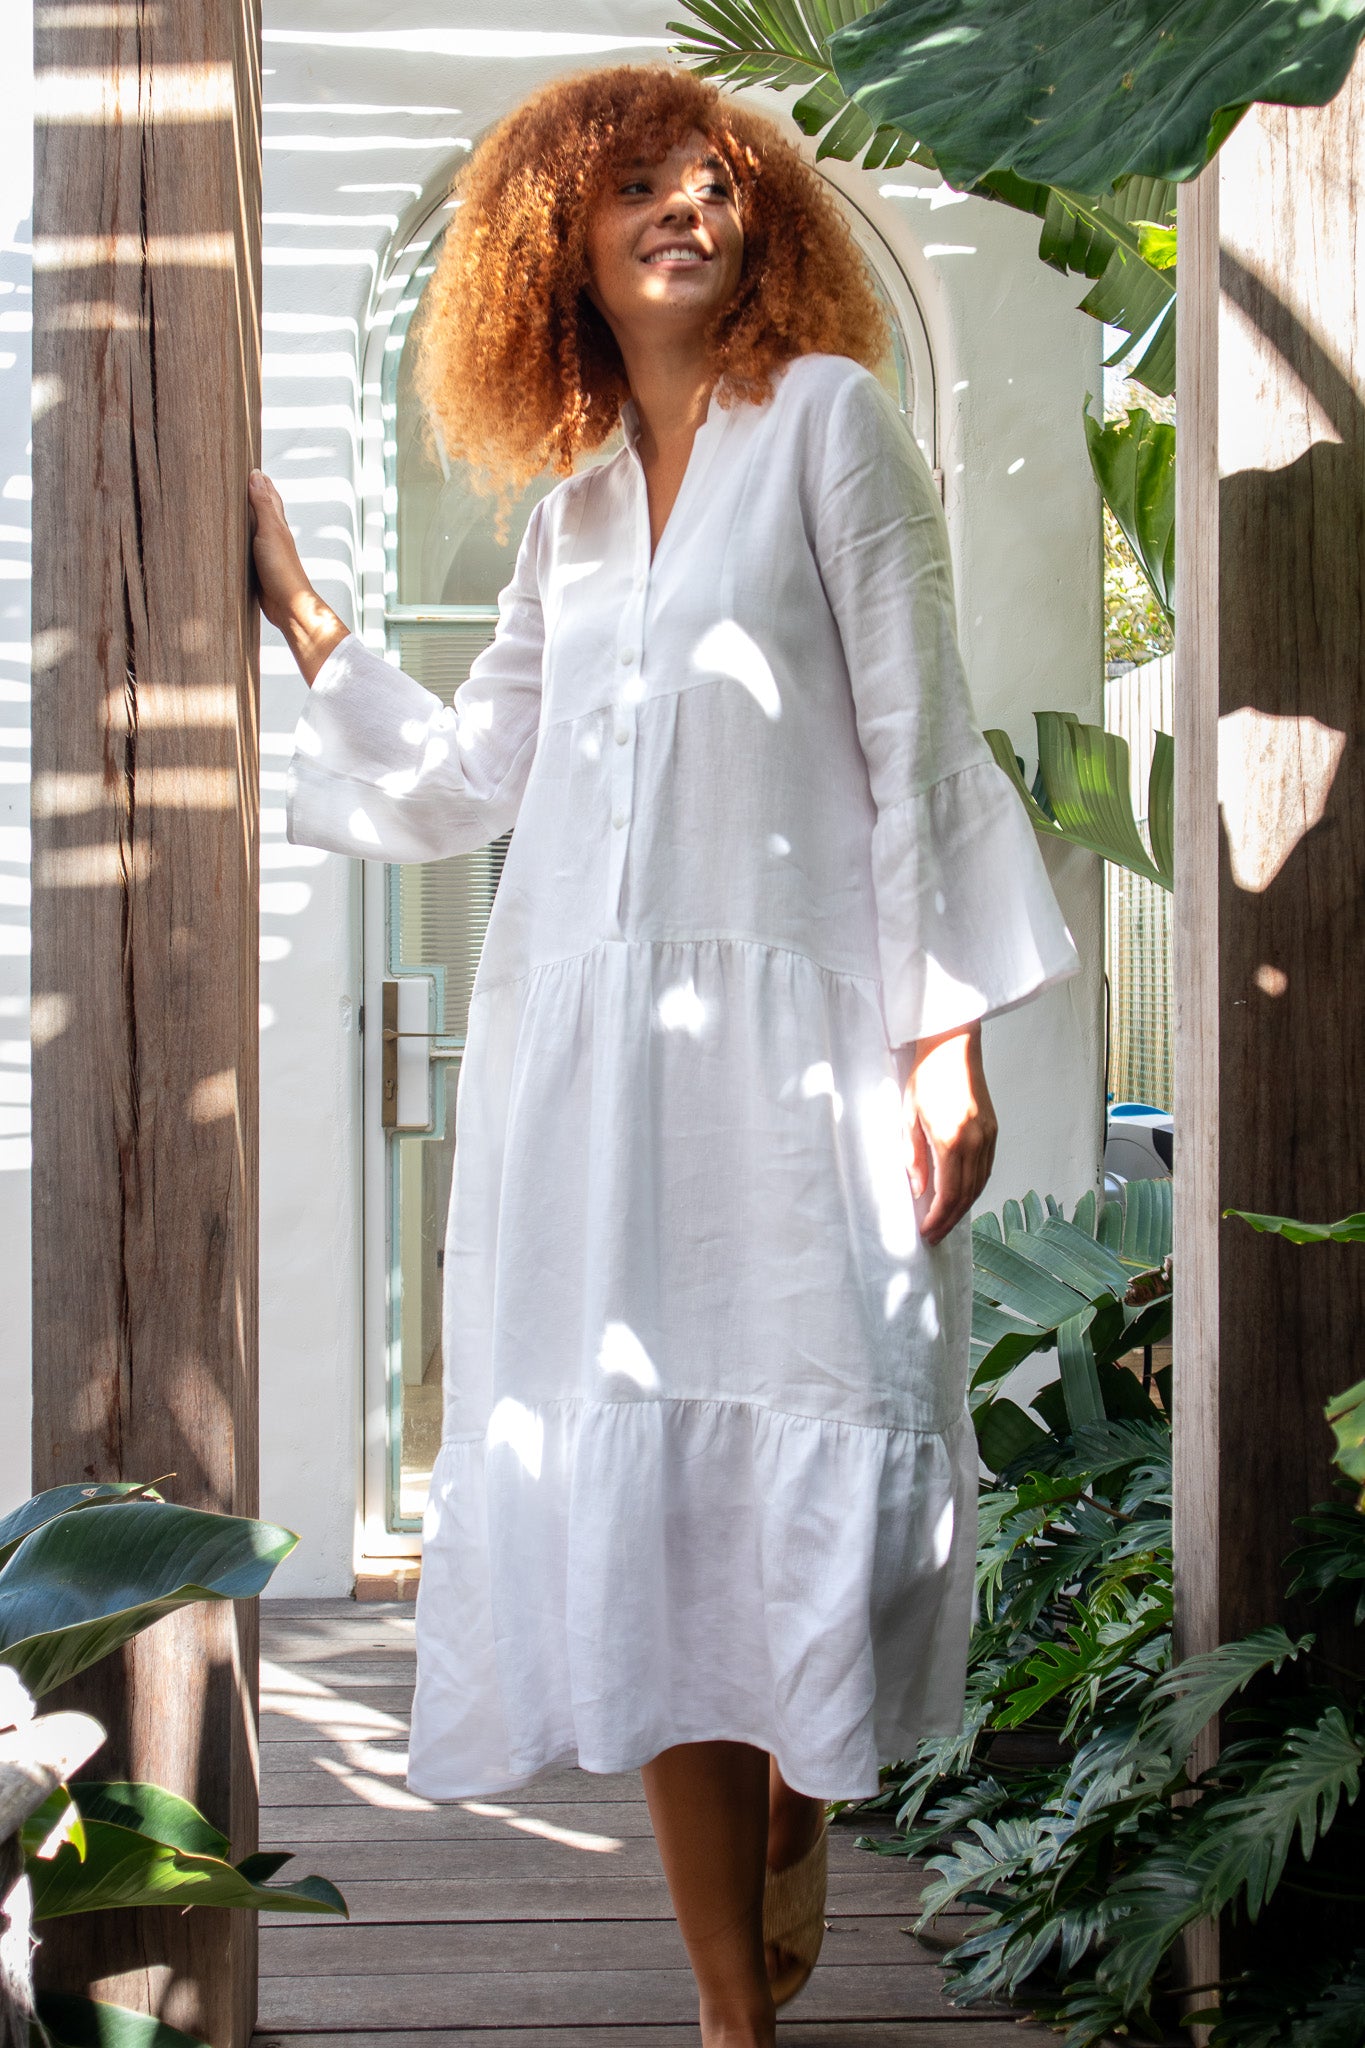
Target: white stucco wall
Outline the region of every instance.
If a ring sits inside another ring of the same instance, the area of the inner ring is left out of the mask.
[[[264,457],[286,498],[310,572],[331,604],[353,621],[364,564],[376,565],[381,534],[360,490],[360,368],[376,280],[402,232],[421,217],[470,140],[535,83],[572,64],[650,57],[663,47],[671,6],[648,0],[441,0],[266,0]],[[939,376],[942,460],[956,551],[963,638],[980,721],[1005,726],[1032,767],[1035,707],[1102,717],[1099,515],[1079,420],[1083,393],[1099,389],[1100,329],[1075,311],[1077,288],[1038,263],[1036,226],[1002,208],[949,195],[925,174],[839,172],[911,276],[930,331]],[[347,862],[284,843],[282,769],[305,692],[276,636],[266,632],[263,653],[262,1119],[262,1512],[300,1532],[302,1543],[275,1580],[275,1593],[341,1593],[350,1589],[355,1551],[361,1417],[360,871]],[[26,524],[26,333],[28,240],[21,156],[10,125],[0,172],[6,241],[0,267],[0,407],[0,797],[0,1403],[0,1507],[26,1490],[27,1264],[23,738],[27,720],[26,563],[17,534]],[[1099,864],[1086,854],[1048,849],[1054,880],[1085,965],[1078,979],[986,1027],[987,1065],[1003,1128],[989,1204],[1034,1186],[1072,1200],[1095,1182],[1102,1130],[1102,903]],[[12,6],[2,33],[21,52],[26,29]]]

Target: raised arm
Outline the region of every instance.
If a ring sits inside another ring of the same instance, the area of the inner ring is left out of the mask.
[[[259,475],[251,483],[263,611],[285,636],[313,693],[296,731],[287,792],[288,838],[359,857],[405,862],[444,858],[483,846],[514,824],[533,759],[539,725],[544,631],[539,592],[540,504],[534,509],[510,582],[501,595],[495,640],[477,658],[449,706],[361,642],[316,595],[301,565],[278,493]]]

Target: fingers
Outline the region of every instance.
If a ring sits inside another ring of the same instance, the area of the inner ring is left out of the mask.
[[[984,1189],[993,1166],[997,1134],[996,1127],[983,1121],[966,1124],[950,1144],[938,1145],[928,1138],[917,1120],[915,1127],[917,1156],[921,1145],[932,1151],[934,1194],[920,1227],[921,1240],[931,1246],[942,1241],[970,1211]],[[923,1190],[923,1185],[915,1186],[912,1172],[912,1188],[917,1197]]]
[[[910,1176],[912,1192],[916,1199],[923,1195],[930,1182],[932,1162],[930,1144],[926,1133],[918,1117],[912,1117],[910,1124],[911,1157]]]

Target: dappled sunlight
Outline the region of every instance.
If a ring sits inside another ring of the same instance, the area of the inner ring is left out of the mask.
[[[932,1550],[935,1567],[941,1569],[946,1565],[951,1554],[955,1517],[954,1505],[951,1498],[944,1506],[935,1524],[932,1541]]]
[[[619,1375],[629,1379],[643,1391],[652,1392],[659,1390],[660,1381],[657,1369],[637,1335],[623,1322],[613,1321],[606,1324],[598,1353],[598,1366],[604,1375]]]
[[[692,669],[735,680],[747,691],[769,719],[776,720],[781,716],[780,694],[773,670],[763,650],[747,631],[734,620],[722,620],[709,629],[698,643],[692,657]]]
[[[565,1847],[589,1853],[609,1853],[623,1849],[624,1841],[613,1837],[569,1829],[513,1808],[472,1800],[460,1801],[463,1810],[480,1817],[500,1820],[516,1831]]]
[[[404,1785],[394,1784],[389,1776],[375,1775],[330,1758],[315,1758],[315,1764],[367,1805],[380,1810],[400,1812],[429,1812],[437,1810],[436,1803],[409,1792]]]
[[[542,1467],[544,1442],[544,1421],[535,1411],[510,1397],[503,1397],[494,1407],[488,1423],[486,1443],[489,1450],[505,1447],[511,1450],[530,1478],[539,1479]]]
[[[907,1173],[905,1121],[900,1090],[895,1079],[888,1075],[860,1093],[855,1106],[857,1126],[868,1170],[883,1248],[894,1258],[909,1258],[914,1251],[918,1236]]]
[[[1346,734],[1306,715],[1278,715],[1246,706],[1218,720],[1217,794],[1235,886],[1251,893],[1263,893],[1278,875],[1301,840],[1321,821],[1346,745]]]
[[[278,1715],[311,1730],[322,1740],[341,1743],[352,1737],[391,1735],[405,1738],[408,1732],[407,1719],[380,1710],[302,1673],[262,1658],[260,1667],[261,1713]]]
[[[660,1029],[671,1032],[679,1031],[694,1037],[700,1037],[708,1016],[708,1005],[697,991],[693,980],[689,978],[686,982],[676,984],[662,993],[656,1006],[655,1015]]]

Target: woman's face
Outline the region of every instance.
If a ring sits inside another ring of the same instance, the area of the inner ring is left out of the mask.
[[[695,131],[656,164],[624,163],[610,176],[590,219],[587,238],[590,294],[615,332],[704,331],[733,296],[741,274],[744,239],[732,181],[723,161],[705,136]]]

